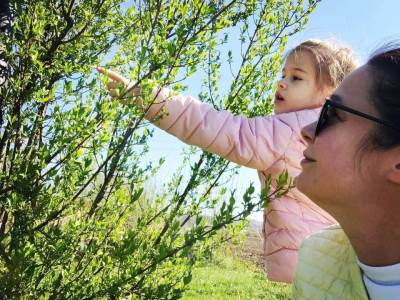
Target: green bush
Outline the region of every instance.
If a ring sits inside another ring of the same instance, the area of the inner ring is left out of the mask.
[[[199,1],[45,0],[12,0],[10,5],[14,20],[11,35],[1,35],[0,42],[10,73],[0,91],[0,291],[3,299],[114,299],[122,297],[135,297],[147,299],[178,298],[191,279],[191,269],[198,256],[196,247],[236,220],[242,220],[271,197],[283,192],[285,188],[281,180],[277,190],[265,189],[262,200],[254,195],[254,187],[249,187],[239,207],[237,197],[222,187],[236,170],[227,162],[206,152],[190,151],[183,158],[183,168],[176,170],[172,179],[152,201],[146,200],[144,182],[155,175],[163,160],[154,159],[148,164],[143,164],[143,158],[149,149],[148,142],[152,137],[151,128],[143,118],[143,112],[110,100],[105,91],[104,82],[93,76],[93,68],[106,58],[108,67],[118,70],[140,84],[145,92],[157,84],[182,90],[178,83],[196,73],[204,74],[205,86],[199,98],[218,107],[249,115],[266,114],[270,111],[271,90],[277,73],[287,36],[300,30],[318,1]],[[231,64],[233,74],[232,85],[223,94],[217,89],[222,63]],[[225,57],[220,50],[234,36],[228,31],[235,27],[240,29],[239,42],[243,45],[241,54],[230,50]],[[211,223],[206,221],[205,214],[208,210],[216,213]],[[144,94],[145,104],[153,100]]]

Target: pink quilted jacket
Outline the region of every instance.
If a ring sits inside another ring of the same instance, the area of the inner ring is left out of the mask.
[[[296,177],[301,171],[300,163],[305,147],[305,142],[300,134],[301,128],[317,120],[319,109],[305,110],[265,117],[248,118],[240,116],[235,116],[226,111],[217,111],[208,104],[200,102],[189,96],[174,95],[167,89],[163,88],[158,93],[156,104],[151,105],[147,113],[146,118],[151,120],[163,111],[163,117],[158,119],[154,122],[157,126],[180,139],[185,143],[198,146],[203,149],[216,154],[240,165],[257,169],[262,186],[267,175],[277,176],[286,169],[291,177]],[[296,189],[292,189],[285,197],[272,201],[264,213],[264,247],[266,270],[270,280],[289,283],[293,281],[299,247],[304,238],[315,232],[336,222],[329,214],[317,206],[303,194]]]

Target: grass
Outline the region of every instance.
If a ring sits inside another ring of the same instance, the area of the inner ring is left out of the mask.
[[[235,299],[290,299],[291,285],[269,282],[266,278],[265,273],[257,267],[254,262],[244,259],[239,258],[236,252],[224,247],[218,250],[214,258],[210,261],[205,261],[195,267],[192,280],[183,296],[184,300]]]

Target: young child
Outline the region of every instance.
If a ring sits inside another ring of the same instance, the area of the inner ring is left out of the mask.
[[[275,96],[275,115],[263,117],[247,118],[243,116],[235,116],[226,111],[216,111],[211,105],[200,102],[190,96],[174,95],[166,88],[155,89],[157,97],[146,113],[146,118],[153,121],[159,127],[188,144],[199,146],[203,149],[216,154],[240,165],[257,169],[262,186],[268,175],[277,176],[287,169],[291,177],[296,177],[301,171],[300,164],[306,144],[300,132],[303,127],[317,120],[320,108],[325,100],[348,73],[358,65],[352,52],[346,48],[339,48],[327,42],[310,40],[302,43],[293,49],[287,56]],[[264,244],[266,271],[270,280],[290,283],[293,279],[297,263],[297,253],[302,240],[309,235],[336,222],[330,215],[317,206],[294,187],[283,197],[271,202],[264,212]],[[108,77],[114,81],[108,83],[109,94],[113,97],[117,96],[117,86],[123,83],[127,86],[129,81],[113,71],[107,71]],[[161,118],[154,118],[162,111],[166,111]],[[98,68],[99,73],[105,73],[104,68]],[[136,96],[141,91],[135,90]]]

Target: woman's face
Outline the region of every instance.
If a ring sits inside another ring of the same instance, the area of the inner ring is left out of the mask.
[[[379,162],[379,156],[376,151],[363,153],[359,151],[364,137],[373,129],[374,123],[367,119],[336,109],[337,115],[331,118],[332,122],[315,137],[316,122],[304,128],[302,132],[303,136],[308,142],[308,147],[304,153],[306,159],[301,162],[303,170],[297,180],[298,188],[320,206],[330,212],[342,204],[357,198],[362,193],[366,185],[370,187],[378,183],[377,180],[376,167]],[[370,77],[366,66],[362,66],[347,77],[333,94],[331,99],[359,111],[375,116],[378,114],[370,103],[368,99]],[[362,160],[358,159],[362,154]]]

